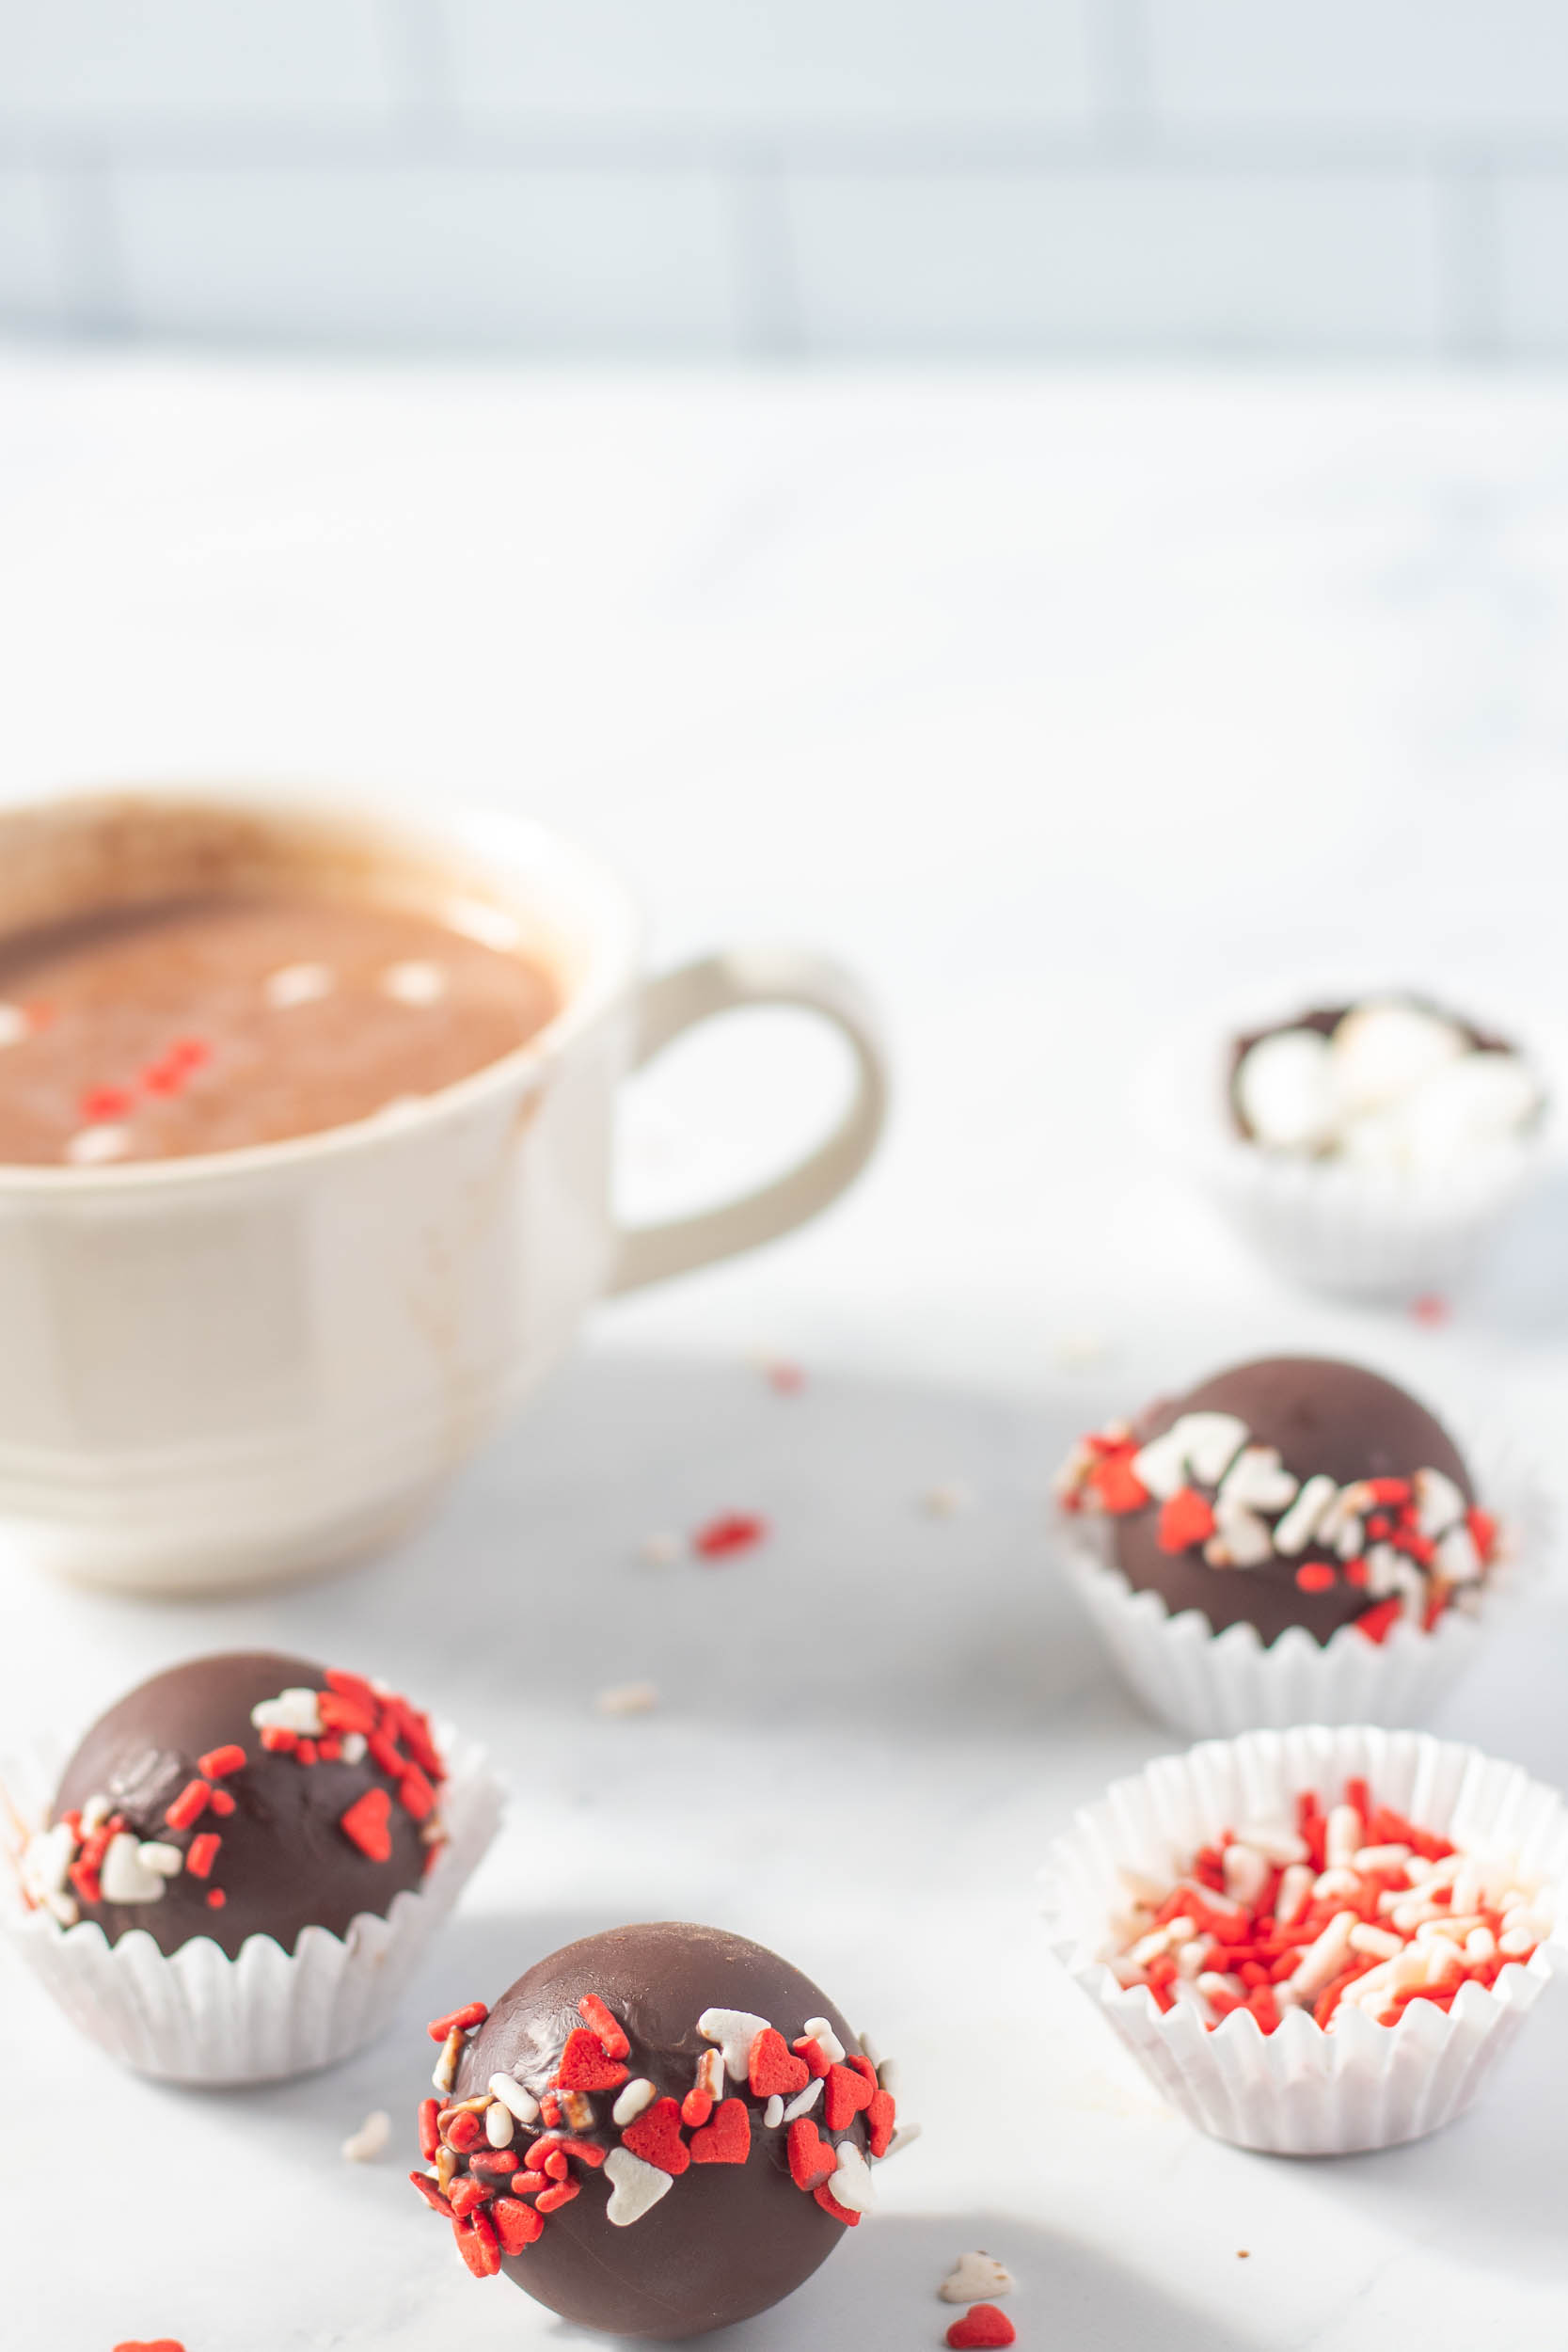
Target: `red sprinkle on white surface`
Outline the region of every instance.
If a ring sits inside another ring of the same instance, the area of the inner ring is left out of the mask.
[[[1413,1319],[1424,1327],[1440,1327],[1450,1319],[1452,1310],[1449,1299],[1438,1294],[1424,1294],[1411,1302],[1410,1312]]]
[[[759,1516],[742,1513],[731,1513],[718,1516],[693,1533],[689,1549],[700,1558],[710,1561],[729,1558],[754,1548],[767,1540],[770,1531],[768,1521]]]
[[[1106,1960],[1120,1984],[1147,1988],[1162,2011],[1191,2006],[1210,2031],[1245,2009],[1266,2035],[1275,2030],[1286,2009],[1304,2008],[1329,2033],[1347,2006],[1378,2024],[1394,2026],[1413,2000],[1449,2010],[1465,1983],[1492,1988],[1505,1965],[1527,1963],[1553,1923],[1537,1906],[1538,1891],[1509,1861],[1482,1861],[1373,1800],[1365,1779],[1353,1778],[1326,1814],[1313,1790],[1297,1797],[1294,1831],[1278,1823],[1228,1831],[1198,1851],[1169,1891],[1125,1873],[1130,1900]]]
[[[1009,2346],[1016,2342],[1016,2330],[1010,2319],[991,2303],[975,2303],[961,2318],[953,2322],[947,2329],[945,2343],[956,2352],[982,2352],[982,2348]]]

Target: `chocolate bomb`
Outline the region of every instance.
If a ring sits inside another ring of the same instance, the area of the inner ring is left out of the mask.
[[[1468,1470],[1450,1437],[1428,1409],[1397,1385],[1359,1366],[1325,1359],[1275,1357],[1226,1370],[1179,1398],[1156,1402],[1129,1431],[1092,1439],[1069,1465],[1063,1496],[1070,1507],[1103,1508],[1115,1528],[1112,1556],[1135,1589],[1158,1592],[1172,1613],[1197,1609],[1216,1631],[1249,1623],[1267,1645],[1291,1627],[1302,1627],[1321,1644],[1353,1622],[1378,1639],[1402,1616],[1426,1625],[1478,1584],[1493,1556],[1496,1530],[1477,1502]],[[1143,1452],[1177,1432],[1180,1423],[1193,1441]]]
[[[112,1945],[131,1930],[145,1930],[167,1955],[194,1937],[209,1936],[232,1959],[249,1934],[267,1934],[291,1953],[307,1924],[342,1934],[357,1913],[385,1915],[398,1892],[418,1887],[440,1836],[438,1804],[442,1769],[424,1716],[358,1677],[270,1652],[201,1657],[149,1679],[113,1707],[89,1730],[63,1772],[46,1831],[29,1844],[24,1870],[30,1894],[68,1925],[71,1915],[99,1923]]]
[[[569,2322],[618,2336],[676,2340],[745,2319],[785,2297],[818,2267],[859,2216],[825,2185],[869,2202],[868,2155],[885,2153],[893,2132],[895,2104],[840,2013],[799,1970],[752,1941],[703,1927],[669,1922],[623,1928],[573,1943],[521,1976],[467,2037],[448,2097],[421,2110],[421,2141],[437,2173],[412,2177],[433,2205],[451,2212],[464,2258],[482,2278],[499,2270]],[[516,2121],[505,2153],[496,2154],[487,2114],[464,2122],[461,2102],[485,2096],[494,2078],[504,2077],[514,2107],[544,2106],[537,2120]],[[557,2197],[541,2172],[553,2139],[571,2142],[558,2163]],[[739,2016],[723,2042],[715,2039],[718,2010]],[[824,2040],[798,2055],[809,2024]],[[800,2101],[806,2111],[788,2122],[779,2112]]]

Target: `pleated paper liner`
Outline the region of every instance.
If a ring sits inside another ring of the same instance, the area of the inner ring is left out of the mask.
[[[1205,2133],[1250,2149],[1289,2155],[1337,2154],[1385,2148],[1430,2135],[1469,2109],[1568,1952],[1563,1934],[1562,1891],[1568,1877],[1568,1814],[1558,1792],[1475,1749],[1417,1732],[1315,1725],[1206,1742],[1116,1784],[1052,1847],[1044,1881],[1046,1923],[1053,1952],[1144,2068],[1161,2094]],[[1122,1867],[1171,1883],[1197,1848],[1242,1821],[1292,1819],[1296,1794],[1312,1788],[1326,1807],[1355,1775],[1369,1781],[1375,1799],[1484,1860],[1505,1861],[1542,1888],[1535,1901],[1556,1923],[1528,1962],[1505,1964],[1493,1988],[1465,1983],[1447,2012],[1429,2000],[1413,1999],[1391,2026],[1342,2009],[1330,2033],[1304,2010],[1288,2010],[1275,2033],[1265,2036],[1249,2011],[1235,2011],[1211,2031],[1185,2004],[1162,2013],[1147,1987],[1122,1988],[1106,1962],[1113,1915],[1125,1906]]]
[[[271,1936],[250,1935],[232,1961],[209,1938],[198,1937],[166,1957],[147,1931],[134,1929],[111,1947],[96,1921],[63,1928],[44,1911],[27,1908],[17,1883],[0,1891],[0,1925],[24,1963],[79,2028],[111,2055],[142,2073],[179,2084],[216,2087],[273,2081],[331,2065],[375,2039],[385,2028],[430,1943],[489,1845],[500,1820],[503,1793],[481,1749],[441,1728],[436,1738],[448,1768],[440,1804],[449,1837],[418,1891],[399,1892],[386,1915],[356,1914],[343,1936],[308,1926],[291,1956]],[[56,1777],[46,1753],[35,1748],[7,1769],[12,1804],[24,1826],[41,1821]]]

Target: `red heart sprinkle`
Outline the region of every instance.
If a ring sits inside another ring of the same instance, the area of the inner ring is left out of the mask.
[[[844,2062],[849,2069],[860,2074],[869,2084],[874,2092],[879,2087],[877,2072],[871,2060],[863,2054],[847,2055]]]
[[[1113,1455],[1099,1462],[1090,1474],[1088,1482],[1103,1509],[1111,1515],[1125,1515],[1141,1509],[1151,1498],[1133,1471],[1130,1455]]]
[[[1381,1645],[1402,1614],[1402,1602],[1397,1596],[1376,1604],[1354,1621],[1356,1629],[1371,1642]]]
[[[743,2164],[748,2160],[751,2143],[751,2128],[749,2113],[745,2103],[737,2097],[729,2097],[721,2103],[711,2122],[694,2132],[689,2150],[691,2160],[698,2164]]]
[[[479,2213],[469,2221],[455,2220],[453,2230],[462,2257],[473,2275],[481,2279],[498,2275],[499,2267],[499,2251],[495,2232],[483,2215]]]
[[[825,2120],[830,2130],[840,2131],[848,2127],[855,2115],[869,2108],[876,2090],[875,2078],[868,2082],[863,2074],[843,2064],[831,2067],[827,2080],[824,2103]]]
[[[1012,2323],[996,2305],[982,2302],[973,2306],[948,2328],[945,2342],[956,2352],[980,2352],[980,2347],[998,2347],[1011,2345],[1016,2341],[1016,2331]]]
[[[859,2212],[844,2207],[832,2196],[830,2189],[825,2186],[819,2186],[814,2192],[815,2200],[823,2210],[841,2222],[849,2227],[858,2226],[861,2217]]]
[[[1215,1523],[1212,1508],[1203,1496],[1191,1487],[1181,1487],[1163,1504],[1159,1518],[1156,1538],[1159,1549],[1167,1552],[1179,1553],[1205,1541],[1213,1534]]]
[[[386,1789],[376,1787],[365,1791],[340,1818],[339,1827],[372,1862],[384,1863],[391,1857],[392,1843],[388,1826],[391,1805],[390,1796]]]
[[[626,2066],[607,2057],[597,2035],[580,2026],[570,2031],[554,2084],[561,2089],[592,2092],[618,2089],[628,2078]]]
[[[655,2101],[623,2134],[623,2143],[630,2153],[657,2168],[677,2177],[686,2170],[690,2161],[689,2152],[681,2136],[679,2106],[673,2097],[663,2097]]]
[[[895,2121],[895,2103],[891,2093],[879,2088],[874,2095],[866,2111],[871,2156],[879,2159],[885,2156],[893,2136]]]
[[[810,2077],[805,2062],[792,2054],[778,2030],[770,2026],[763,2028],[753,2039],[749,2051],[749,2085],[753,2095],[764,2100],[774,2095],[789,2096],[804,2089]]]
[[[158,2339],[146,2342],[126,2342],[113,2347],[113,2352],[185,2352],[184,2346],[175,2339]]]
[[[799,2190],[814,2193],[830,2180],[837,2168],[836,2148],[821,2139],[815,2122],[811,2118],[800,2118],[790,2124],[787,2135],[787,2153],[791,2176]]]
[[[515,2199],[502,2197],[495,2200],[490,2210],[501,2253],[507,2256],[515,2255],[540,2236],[544,2227],[543,2218],[530,2207]]]

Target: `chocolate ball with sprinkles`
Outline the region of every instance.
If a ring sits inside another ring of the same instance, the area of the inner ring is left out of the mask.
[[[1402,1622],[1430,1632],[1449,1611],[1471,1609],[1499,1552],[1499,1524],[1476,1495],[1468,1468],[1447,1431],[1424,1406],[1394,1383],[1354,1364],[1332,1359],[1281,1357],[1249,1362],[1220,1373],[1180,1397],[1154,1405],[1133,1423],[1117,1422],[1086,1438],[1072,1451],[1057,1486],[1067,1511],[1100,1515],[1108,1523],[1110,1555],[1133,1591],[1157,1593],[1171,1614],[1199,1611],[1214,1632],[1250,1624],[1266,1645],[1295,1627],[1323,1645],[1343,1627],[1378,1645]]]
[[[234,1960],[248,1937],[267,1936],[291,1954],[308,1926],[343,1936],[357,1915],[385,1915],[400,1892],[419,1888],[443,1845],[442,1793],[446,1772],[427,1718],[405,1699],[355,1674],[272,1653],[237,1653],[197,1658],[143,1682],[92,1725],[64,1770],[47,1821],[23,1851],[23,1893],[66,1928],[95,1921],[112,1947],[133,1931],[145,1931],[166,1956],[199,1936]]]
[[[461,2259],[477,2280],[503,2274],[565,2320],[616,2336],[675,2341],[742,2320],[773,2305],[804,2282],[873,2203],[873,2167],[914,2133],[898,2127],[891,2065],[875,2059],[819,1990],[790,1964],[748,1939],[702,1927],[669,1922],[622,1928],[575,1943],[531,1967],[490,2008],[477,2000],[432,2023],[436,2090],[418,2113],[422,2167],[409,2176],[425,2203],[451,2226]]]

